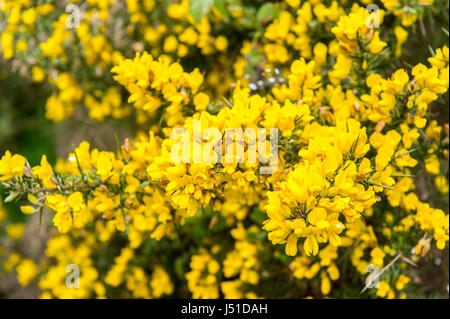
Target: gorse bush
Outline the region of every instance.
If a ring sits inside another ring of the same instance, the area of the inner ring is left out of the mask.
[[[0,161],[0,174],[6,203],[15,202],[23,214],[39,214],[39,224],[51,223],[44,256],[28,256],[9,243],[0,252],[4,272],[16,271],[21,286],[37,282],[43,298],[149,298],[172,297],[215,298],[248,298],[363,297],[400,298],[420,296],[419,264],[430,255],[449,248],[448,188],[449,125],[443,114],[448,111],[449,64],[448,33],[448,1],[386,0],[373,3],[369,1],[218,1],[114,0],[62,1],[0,0],[1,53],[6,63],[50,92],[45,106],[47,118],[58,123],[78,113],[101,122],[113,118],[132,123],[136,134],[118,145],[115,152],[99,149],[87,141],[75,146],[71,154],[51,165],[44,154],[40,163],[29,163],[25,157],[6,151]],[[0,221],[6,228],[7,240],[20,238],[24,225],[7,222],[5,210],[0,207]],[[67,267],[75,265],[79,271],[79,289],[67,284]],[[177,129],[185,133],[181,140],[174,133]],[[173,158],[183,152],[183,161]],[[229,128],[236,134],[227,139]]]

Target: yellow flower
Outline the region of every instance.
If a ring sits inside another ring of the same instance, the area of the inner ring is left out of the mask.
[[[394,32],[397,40],[397,44],[395,54],[397,57],[401,56],[402,52],[402,46],[406,41],[408,36],[408,32],[400,26],[396,26],[394,29]]]
[[[226,50],[228,46],[228,42],[227,38],[221,35],[222,36],[219,36],[215,39],[214,44],[217,50],[220,51],[224,51]]]
[[[398,278],[395,285],[396,290],[403,290],[406,284],[410,282],[410,278],[402,274],[398,277]]]
[[[285,250],[286,251],[286,255],[291,256],[295,256],[297,253],[297,242],[298,238],[295,234],[291,234],[288,238]]]
[[[164,295],[168,295],[172,294],[174,287],[172,282],[171,282],[169,274],[161,267],[160,266],[156,266],[153,272],[151,281],[150,282],[150,286],[152,290],[152,294],[155,298],[159,298],[163,296]]]
[[[35,212],[35,208],[31,206],[20,206],[20,209],[22,213],[27,214],[33,214]]]
[[[32,77],[33,81],[37,82],[41,82],[45,79],[45,75],[46,75],[44,70],[38,66],[33,66],[32,69]]]
[[[163,48],[164,52],[168,53],[172,52],[176,50],[178,45],[178,42],[175,36],[172,35],[165,39]]]
[[[100,152],[97,159],[97,166],[96,164],[97,169],[97,173],[101,176],[102,181],[104,181],[110,177],[112,173],[113,166],[112,161],[112,155],[108,152]]]
[[[27,44],[26,40],[22,39],[18,40],[20,41],[17,41],[16,47],[17,51],[24,52],[25,52],[27,48]]]
[[[170,3],[168,7],[167,8],[167,14],[170,18],[177,19],[181,19],[185,17],[188,13],[189,12],[189,8],[187,4],[187,1],[183,1],[180,3]]]
[[[381,248],[377,247],[373,248],[375,249],[372,249],[370,254],[372,258],[372,263],[376,264],[380,269],[383,265],[383,260],[385,256],[385,254]]]
[[[11,272],[20,262],[22,259],[22,257],[17,253],[12,253],[6,261],[4,262],[3,267],[4,271],[7,273]]]
[[[315,61],[320,64],[326,62],[327,56],[327,52],[328,48],[326,44],[320,42],[316,44],[313,49]]]
[[[52,188],[57,186],[51,181],[51,178],[53,174],[53,170],[50,164],[48,163],[46,155],[43,155],[41,159],[40,166],[36,166],[32,168],[32,171],[34,175],[35,175],[43,181],[45,187]]]
[[[19,176],[19,177],[23,176],[24,169],[26,160],[23,156],[16,154],[12,156],[10,152],[6,150],[6,152],[0,160],[0,181],[4,181],[10,179],[15,176]]]
[[[83,208],[84,210],[85,205],[82,193],[77,191],[73,193],[68,197],[67,202],[70,208],[72,208],[73,212],[75,213],[80,212]]]
[[[300,0],[287,0],[287,2],[286,0],[287,4],[293,8],[298,8],[300,5]]]
[[[0,39],[2,50],[3,55],[5,59],[9,59],[13,57],[14,55],[14,37],[13,33],[9,32],[5,31],[7,32],[2,32]]]
[[[190,27],[189,27],[185,29],[181,35],[180,33],[179,40],[191,46],[192,46],[196,44],[198,39],[198,35],[194,28]]]
[[[23,236],[25,229],[25,225],[22,223],[17,223],[15,224],[9,224],[6,228],[6,232],[8,236],[9,237],[14,240],[18,240],[19,239]]]
[[[378,31],[373,35],[369,48],[371,53],[376,54],[382,51],[382,50],[387,44],[387,43],[380,40],[379,37],[379,33]]]
[[[36,19],[36,9],[32,7],[32,8],[25,10],[22,14],[22,20],[25,25],[29,26],[33,25]]]
[[[318,254],[319,248],[318,243],[315,237],[315,235],[309,235],[306,239],[304,243],[304,247],[306,255],[308,256],[313,255],[313,256]]]
[[[195,109],[198,111],[205,111],[210,101],[210,100],[209,96],[204,93],[200,92],[195,96],[193,101],[195,106]]]
[[[442,194],[447,194],[449,191],[449,186],[447,180],[447,178],[443,175],[439,175],[441,176],[437,176],[434,181],[437,188]]]
[[[437,47],[435,55],[436,56],[428,58],[428,61],[431,65],[436,67],[440,69],[445,68],[449,63],[449,50],[448,46],[444,46],[442,49]]]
[[[16,269],[17,273],[17,278],[20,285],[25,286],[29,284],[38,274],[38,272],[37,268],[35,264],[32,260],[28,259],[23,259],[17,267]]]
[[[323,295],[328,295],[330,293],[331,289],[331,282],[327,275],[326,276],[325,274],[321,276],[321,291]]]
[[[379,282],[379,287],[377,290],[376,295],[383,298],[392,299],[395,297],[395,293],[394,292],[391,288],[388,282],[384,280],[383,280]]]

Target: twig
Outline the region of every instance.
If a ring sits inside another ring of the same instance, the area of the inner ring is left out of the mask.
[[[77,154],[74,144],[72,144],[73,149],[75,157],[77,164],[79,170],[83,181],[87,180],[85,178],[85,177],[84,173],[81,167]]]
[[[361,290],[360,294],[364,293],[371,284],[376,280],[389,268],[400,258],[403,258],[403,256],[400,252],[396,257],[387,264],[381,271],[377,273],[371,281],[367,283],[365,287]]]
[[[415,267],[419,267],[418,266],[416,263],[409,259],[403,256],[401,257],[403,261]]]
[[[369,182],[370,185],[375,186],[381,187],[386,189],[393,190],[394,190],[394,188],[387,186],[379,184],[373,183],[374,182]]]
[[[41,188],[37,190],[29,192],[32,194],[36,194],[42,192],[46,192],[51,193],[53,192],[63,190],[61,191],[70,190],[80,190],[84,189],[95,188],[99,186],[99,184],[83,184],[75,186],[71,185],[65,187],[45,188]]]

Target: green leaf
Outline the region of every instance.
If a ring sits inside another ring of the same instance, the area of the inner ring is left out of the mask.
[[[279,260],[284,264],[290,264],[292,262],[293,258],[284,254],[283,252],[281,255],[280,253]]]
[[[149,181],[145,180],[147,181],[143,181],[140,185],[141,188],[144,188],[148,186],[149,185]]]
[[[203,17],[210,9],[213,4],[214,0],[190,0],[189,3],[190,9],[189,7],[190,13],[196,22],[196,23],[200,24]]]
[[[250,75],[251,76],[252,76],[254,72],[252,66],[250,64],[246,64],[248,65],[245,65],[244,69],[246,74]]]
[[[41,207],[43,206],[39,207],[39,229],[41,228],[42,220],[43,207]]]
[[[217,221],[213,228],[212,227],[212,231],[217,232],[223,231],[227,226],[225,219],[220,215],[217,216],[219,216]]]
[[[267,19],[274,19],[278,17],[279,11],[277,7],[274,4],[270,3],[266,3],[260,7],[256,15],[256,17],[259,22],[263,21]]]
[[[248,55],[250,62],[254,65],[261,63],[263,60],[263,59],[262,55],[258,52],[258,48],[252,48]]]
[[[177,258],[176,257],[174,264],[174,269],[175,273],[178,277],[178,278],[182,279],[186,278],[184,277],[186,266],[186,258],[185,256],[181,256]]]
[[[251,213],[250,215],[250,219],[254,222],[259,225],[263,225],[263,223],[267,218],[267,214],[259,209],[258,207],[255,207]]]
[[[17,193],[10,193],[9,196],[6,197],[4,201],[6,203],[8,203],[13,201],[21,194]]]
[[[214,0],[214,5],[216,8],[221,14],[225,16],[229,16],[229,12],[225,5],[225,2],[227,1],[221,0]]]

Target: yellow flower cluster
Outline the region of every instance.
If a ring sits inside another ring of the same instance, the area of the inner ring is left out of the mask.
[[[179,63],[170,63],[170,58],[161,58],[157,61],[153,60],[152,56],[145,52],[142,55],[138,54],[133,60],[129,59],[125,59],[117,66],[112,69],[113,73],[118,74],[113,78],[126,88],[130,94],[128,102],[133,103],[137,109],[141,110],[151,115],[159,108],[163,108],[168,127],[178,125],[183,121],[183,106],[189,103],[188,90],[192,95],[196,94],[203,81],[203,77],[197,68],[192,73],[185,73]]]
[[[309,258],[304,255],[300,257],[295,258],[290,265],[290,268],[295,278],[300,279],[312,279],[320,272],[321,283],[320,286],[322,295],[328,295],[331,290],[331,281],[335,281],[339,279],[340,273],[334,261],[338,256],[336,248],[331,245],[327,245],[318,255],[321,260],[313,263]]]
[[[269,233],[269,238],[273,244],[281,244],[286,243],[286,254],[293,256],[297,254],[297,242],[299,237],[305,238],[304,247],[307,255],[316,255],[320,249],[318,243],[329,243],[336,247],[341,245],[340,233],[344,230],[345,226],[340,220],[341,214],[347,222],[351,222],[359,218],[361,213],[376,202],[373,184],[383,184],[384,166],[375,175],[370,163],[370,159],[363,157],[369,149],[365,128],[361,129],[359,123],[350,119],[348,121],[336,123],[336,127],[328,126],[312,125],[304,129],[302,136],[309,139],[308,146],[300,150],[299,154],[303,160],[286,176],[285,180],[275,186],[278,190],[267,193],[268,201],[266,208],[269,218],[265,223],[264,227]]]
[[[220,271],[220,265],[207,250],[203,249],[204,250],[199,250],[199,254],[192,256],[190,262],[191,271],[186,273],[186,278],[188,286],[193,298],[212,299],[219,297],[219,287],[217,279],[218,272]]]
[[[238,279],[223,281],[221,284],[221,289],[225,298],[235,299],[248,298],[257,298],[256,294],[252,292],[246,292],[244,288],[244,284],[253,285],[257,285],[259,281],[258,266],[258,247],[247,240],[246,230],[241,223],[239,226],[231,231],[232,236],[236,239],[235,245],[235,249],[228,253],[223,263],[223,272],[225,278],[234,278],[239,275]],[[253,231],[258,232],[257,228]]]

